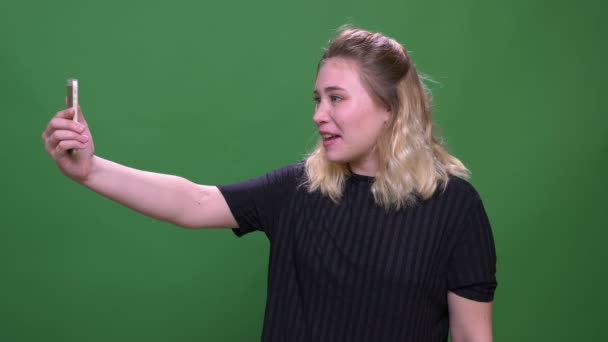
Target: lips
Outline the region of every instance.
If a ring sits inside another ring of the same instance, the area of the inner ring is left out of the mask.
[[[323,140],[327,140],[338,137],[338,135],[330,134],[322,134],[321,136]]]
[[[340,135],[324,131],[322,131],[321,130],[320,135],[323,141],[323,145],[326,147],[327,147],[331,145],[339,138],[340,138]]]
[[[332,132],[326,131],[319,131],[320,135],[323,140],[334,139],[332,138],[340,137],[339,135]]]

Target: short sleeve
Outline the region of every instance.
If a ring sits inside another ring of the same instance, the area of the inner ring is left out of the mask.
[[[448,290],[468,299],[483,302],[492,302],[497,284],[496,277],[496,256],[494,240],[489,220],[479,195],[475,191],[473,202],[470,206],[451,256],[448,266]]]
[[[271,239],[274,226],[277,216],[283,209],[287,199],[292,195],[297,186],[299,164],[294,164],[278,169],[259,177],[242,182],[217,186],[227,203],[238,225],[233,231],[239,237],[254,231],[262,231]]]

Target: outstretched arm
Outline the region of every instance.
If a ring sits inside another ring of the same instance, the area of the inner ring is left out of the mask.
[[[61,171],[68,177],[100,194],[143,214],[187,228],[214,227],[237,227],[237,224],[222,195],[216,187],[196,184],[181,177],[139,170],[118,164],[95,155],[93,141],[90,130],[80,109],[79,122],[73,122],[74,109],[67,109],[57,113],[50,121],[42,134],[46,149]]]
[[[217,187],[196,184],[182,177],[140,170],[121,165],[94,155],[91,171],[88,177],[81,183],[96,192],[143,214],[187,228],[220,227],[238,227],[224,198]]]

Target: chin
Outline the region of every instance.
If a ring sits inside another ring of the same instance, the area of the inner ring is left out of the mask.
[[[331,152],[326,150],[325,153],[325,159],[330,162],[335,163],[342,163],[347,164],[347,163],[351,162],[352,158],[350,158],[347,156],[335,152]]]

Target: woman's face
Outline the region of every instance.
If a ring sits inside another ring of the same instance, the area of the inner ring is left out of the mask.
[[[330,161],[348,163],[353,173],[371,176],[375,176],[378,168],[378,160],[375,150],[376,143],[390,117],[390,111],[383,107],[376,104],[361,82],[359,75],[359,67],[357,63],[351,60],[340,58],[330,58],[323,63],[318,73],[315,85],[314,96],[316,105],[313,119],[318,128],[327,157]]]

